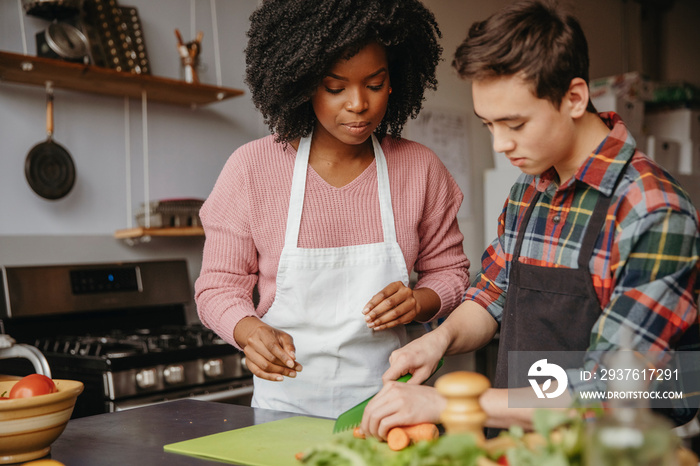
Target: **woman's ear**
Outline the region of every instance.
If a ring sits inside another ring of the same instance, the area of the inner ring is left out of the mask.
[[[568,90],[564,98],[566,100],[569,107],[570,116],[573,118],[579,118],[584,115],[588,106],[589,98],[590,97],[588,85],[584,79],[579,78],[572,79]]]

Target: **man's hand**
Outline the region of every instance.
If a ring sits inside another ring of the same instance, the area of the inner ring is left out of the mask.
[[[360,428],[364,433],[384,440],[391,428],[398,426],[404,426],[427,422],[437,424],[441,413],[444,409],[447,402],[433,387],[421,385],[409,384],[393,381],[385,384],[378,394],[374,396],[365,409]]]

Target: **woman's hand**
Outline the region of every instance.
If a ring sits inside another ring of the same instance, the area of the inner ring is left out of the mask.
[[[247,317],[240,321],[234,332],[235,339],[243,348],[246,359],[246,364],[248,368],[254,375],[263,379],[274,381],[283,381],[283,376],[296,377],[296,373],[302,370],[302,366],[295,360],[295,348],[292,337],[288,334],[266,324],[255,317]]]
[[[406,324],[412,321],[420,314],[422,309],[420,301],[414,295],[414,290],[406,286],[401,281],[397,281],[390,284],[374,296],[367,304],[362,311],[367,322],[367,326],[375,330],[382,330],[391,328],[401,324]]]
[[[427,422],[437,424],[447,402],[437,391],[434,387],[392,381],[385,384],[378,394],[374,396],[365,408],[360,428],[365,435],[370,435],[385,440],[390,429],[397,426],[404,426]]]

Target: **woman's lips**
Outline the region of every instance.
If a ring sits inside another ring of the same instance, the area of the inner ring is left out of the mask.
[[[346,123],[342,125],[350,132],[354,134],[360,134],[366,131],[366,129],[370,126],[369,122],[356,122],[352,123]]]

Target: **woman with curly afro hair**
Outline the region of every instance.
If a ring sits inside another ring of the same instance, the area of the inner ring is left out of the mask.
[[[407,120],[418,116],[426,90],[436,88],[435,70],[441,56],[440,32],[432,13],[417,0],[267,0],[252,14],[246,51],[246,77],[253,99],[273,134],[244,145],[230,156],[200,214],[206,234],[201,274],[196,283],[196,306],[202,322],[244,353],[255,384],[253,406],[333,418],[379,390],[391,353],[407,342],[405,323],[430,321],[448,315],[459,303],[470,277],[456,216],[464,195],[437,156],[425,146],[399,137]],[[418,274],[415,284],[408,283],[411,272]],[[253,298],[256,285],[259,299]]]

